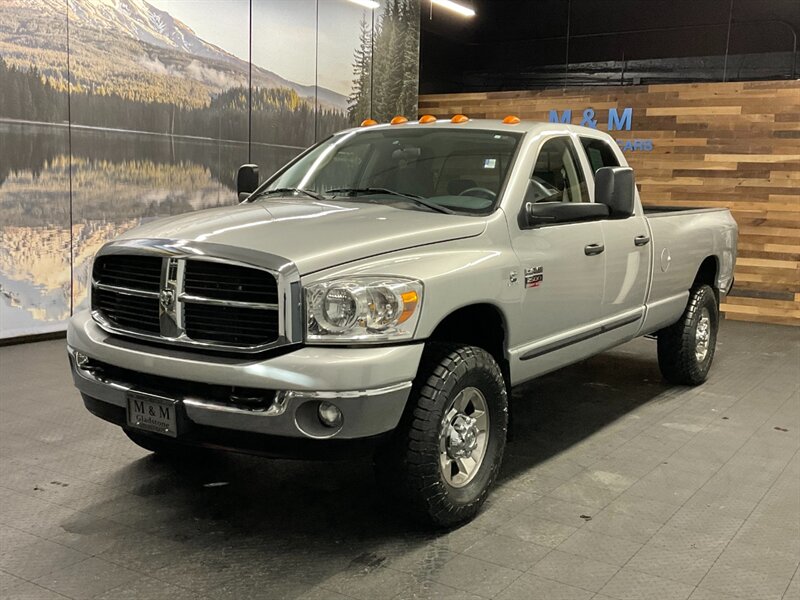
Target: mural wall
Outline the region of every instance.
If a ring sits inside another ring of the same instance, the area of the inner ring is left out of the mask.
[[[385,120],[396,114],[416,115],[418,75],[419,0],[381,0],[379,9],[369,10],[347,0],[3,0],[0,4],[0,338],[62,330],[69,315],[85,298],[92,256],[104,242],[148,219],[236,202],[233,183],[237,166],[256,161],[264,174],[272,172],[315,141],[369,117]]]

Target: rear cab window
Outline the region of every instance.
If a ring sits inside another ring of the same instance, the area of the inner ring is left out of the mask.
[[[587,137],[580,137],[581,144],[586,154],[591,167],[593,176],[598,169],[605,167],[613,167],[620,166],[619,162],[613,149],[606,141],[600,139]]]

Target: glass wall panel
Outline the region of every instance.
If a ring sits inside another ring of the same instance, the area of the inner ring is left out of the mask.
[[[251,123],[251,161],[260,165],[262,177],[268,176],[303,149],[314,143],[315,136],[317,0],[252,0],[252,100]]]
[[[233,179],[236,167],[247,160],[250,64],[248,38],[249,0],[154,0],[114,4],[73,3],[70,15],[73,223],[73,301],[77,306],[86,295],[91,258],[103,243],[144,221],[161,216],[236,202]]]
[[[404,115],[410,118],[415,117],[418,97],[419,63],[420,4],[418,0],[382,0],[380,9],[376,9],[373,49],[372,103],[374,118],[380,121],[390,120],[394,115]]]
[[[372,33],[377,11],[346,0],[319,0],[317,91],[317,137],[322,140],[333,132],[355,125],[372,116]]]
[[[38,3],[0,2],[0,338],[62,330],[70,313],[70,233],[69,150],[67,79],[67,24],[66,3]]]

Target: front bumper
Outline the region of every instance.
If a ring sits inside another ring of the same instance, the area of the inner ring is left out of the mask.
[[[86,310],[71,318],[67,337],[73,380],[89,405],[88,398],[96,409],[91,411],[104,418],[102,403],[115,415],[127,408],[127,392],[136,389],[176,399],[188,429],[209,428],[275,437],[314,440],[349,440],[372,437],[394,430],[402,416],[421,357],[423,344],[370,348],[306,347],[268,358],[201,355],[177,349],[152,346],[110,335],[95,324]],[[265,397],[274,397],[274,401],[257,407],[241,405],[220,397],[219,389],[263,390]],[[316,418],[316,406],[322,401],[334,403],[343,412],[341,426],[333,429],[322,426]],[[76,360],[76,352],[88,357],[89,362],[81,368]]]

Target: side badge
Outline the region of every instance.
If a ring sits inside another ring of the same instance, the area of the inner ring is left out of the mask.
[[[537,266],[535,267],[530,267],[525,269],[525,288],[535,288],[540,286],[543,280],[543,266]]]

